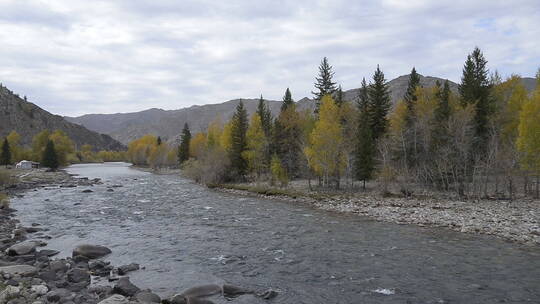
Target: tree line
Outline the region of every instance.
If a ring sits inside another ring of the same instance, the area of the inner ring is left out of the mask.
[[[422,87],[420,77],[414,66],[410,73],[406,92],[396,105],[392,105],[387,81],[381,68],[377,66],[369,82],[364,78],[355,100],[344,100],[342,88],[333,81],[334,72],[326,57],[321,62],[313,90],[315,111],[298,111],[289,88],[285,90],[280,111],[274,118],[265,100],[260,96],[257,111],[249,118],[241,100],[232,118],[226,122],[217,117],[208,127],[207,132],[192,134],[185,124],[176,156],[187,175],[202,183],[211,184],[227,182],[266,181],[285,188],[291,180],[306,179],[310,188],[349,188],[360,187],[365,189],[367,181],[387,194],[393,190],[409,196],[415,193],[434,190],[458,194],[463,197],[501,197],[513,199],[518,193],[539,196],[540,156],[540,71],[537,77],[537,87],[531,94],[526,90],[519,76],[513,75],[503,81],[497,72],[490,74],[484,54],[477,47],[466,57],[457,93],[452,91],[448,81],[438,82],[432,87]]]
[[[91,145],[85,144],[78,150],[73,142],[63,131],[59,130],[52,132],[48,130],[44,130],[34,136],[30,147],[25,147],[20,144],[20,135],[15,131],[10,132],[8,136],[5,137],[1,143],[0,154],[0,165],[8,166],[23,160],[39,162],[41,166],[53,169],[71,164],[80,163],[111,161],[122,161],[126,159],[125,152],[119,151],[95,151]]]

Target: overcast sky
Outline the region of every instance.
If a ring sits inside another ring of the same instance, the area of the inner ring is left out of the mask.
[[[253,98],[262,94],[269,99],[281,99],[286,87],[290,87],[296,100],[310,95],[321,57],[327,56],[335,71],[335,80],[346,89],[358,87],[363,76],[369,78],[379,63],[388,80],[408,73],[413,65],[421,74],[442,77],[459,82],[463,62],[476,45],[483,50],[491,70],[497,69],[504,77],[514,73],[532,77],[540,64],[540,0],[488,1],[459,0],[445,1],[396,0],[374,1],[254,1],[109,0],[105,1],[47,0],[40,1],[0,0],[0,82],[47,110],[59,115],[72,115],[139,111],[150,108],[176,109],[196,104],[217,103],[236,98]]]

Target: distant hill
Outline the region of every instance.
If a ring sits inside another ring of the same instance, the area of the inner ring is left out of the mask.
[[[69,121],[82,125],[92,130],[108,134],[117,140],[125,144],[146,134],[158,135],[170,142],[177,142],[178,136],[182,129],[184,123],[188,123],[193,133],[206,130],[209,123],[218,116],[225,122],[232,116],[240,99],[234,99],[222,103],[202,105],[197,105],[186,108],[175,110],[149,109],[141,112],[109,114],[90,114],[77,117],[64,117]],[[403,75],[388,82],[391,95],[391,101],[394,106],[404,94],[407,87],[409,75]],[[297,106],[299,110],[314,109],[315,104],[312,99],[305,97],[297,101]],[[427,87],[434,86],[437,80],[443,83],[444,79],[428,76],[420,76],[422,86]],[[250,115],[256,110],[258,99],[242,99]],[[279,112],[282,101],[266,100],[274,116]],[[356,100],[359,88],[344,91],[344,99],[350,101]],[[524,84],[530,91],[535,86],[535,78],[524,78]],[[450,89],[456,93],[459,85],[450,81]]]
[[[125,149],[125,146],[108,135],[96,133],[80,125],[66,121],[63,117],[49,113],[36,105],[24,100],[12,92],[4,86],[0,86],[0,137],[4,137],[14,130],[21,135],[21,144],[27,146],[31,144],[33,136],[46,129],[53,131],[58,129],[63,131],[73,140],[78,148],[85,144],[90,144],[97,150],[120,150]]]

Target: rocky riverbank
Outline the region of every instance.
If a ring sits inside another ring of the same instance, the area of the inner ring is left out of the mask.
[[[330,211],[357,214],[370,217],[381,221],[403,224],[412,224],[420,226],[443,227],[464,233],[477,233],[493,235],[512,241],[534,245],[540,245],[540,200],[525,199],[510,201],[485,200],[463,201],[449,199],[384,197],[379,195],[358,193],[352,194],[338,194],[316,195],[295,190],[291,191],[261,187],[251,187],[243,185],[220,185],[213,188],[226,192],[244,195],[255,195],[261,197],[270,197],[297,203],[305,203],[320,209]]]
[[[273,290],[257,293],[229,285],[212,285],[198,286],[172,296],[168,299],[163,299],[149,290],[144,290],[134,285],[126,274],[140,269],[139,265],[133,263],[115,267],[104,259],[112,251],[106,247],[97,245],[74,245],[72,257],[62,258],[54,258],[59,252],[55,250],[43,248],[51,237],[47,235],[47,227],[43,227],[38,223],[33,223],[27,227],[22,226],[16,218],[16,210],[8,208],[0,209],[0,304],[44,304],[53,303],[76,304],[116,304],[161,303],[181,304],[186,303],[212,303],[207,297],[219,297],[223,299],[243,296],[243,300],[259,301],[275,297],[277,293]],[[2,190],[12,196],[23,196],[25,192],[43,188],[83,187],[81,193],[92,192],[91,187],[102,182],[98,179],[76,178],[64,171],[48,172],[41,170],[11,170],[12,183]]]

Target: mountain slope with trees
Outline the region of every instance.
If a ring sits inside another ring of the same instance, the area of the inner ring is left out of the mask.
[[[22,98],[5,87],[0,84],[0,138],[7,136],[10,132],[15,131],[21,136],[20,140],[20,144],[24,146],[28,146],[32,143],[32,139],[35,135],[44,130],[61,130],[70,137],[78,148],[86,144],[90,145],[96,150],[122,150],[126,147],[108,135],[98,133],[90,130],[78,124],[71,123],[60,116],[51,114],[34,104],[26,100],[26,96]]]

